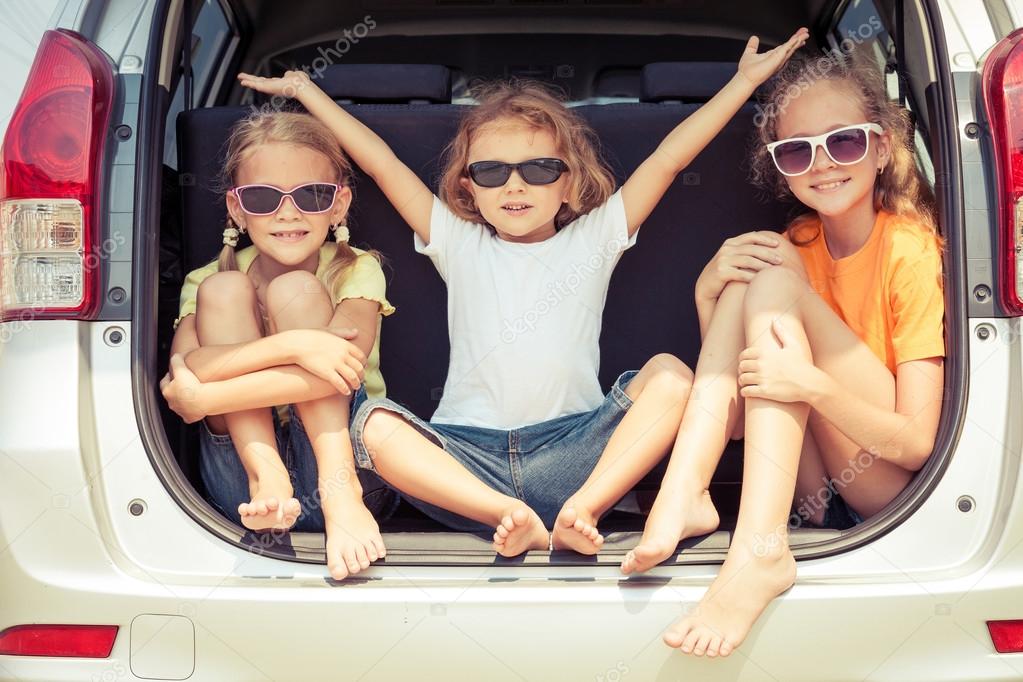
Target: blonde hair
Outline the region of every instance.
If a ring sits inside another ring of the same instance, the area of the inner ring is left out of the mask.
[[[614,191],[614,177],[598,152],[599,143],[595,132],[580,116],[567,108],[561,99],[545,86],[535,81],[514,79],[483,84],[473,90],[473,97],[479,102],[461,120],[457,133],[444,151],[445,167],[439,186],[439,196],[455,214],[466,220],[487,224],[468,189],[460,181],[466,177],[470,146],[481,128],[500,119],[517,120],[529,127],[549,132],[568,167],[570,181],[568,198],[555,217],[555,227],[560,228],[604,203]]]
[[[285,143],[308,148],[325,156],[334,170],[334,180],[338,185],[351,187],[352,167],[329,129],[309,114],[286,111],[259,111],[240,121],[234,126],[228,139],[225,163],[222,173],[222,188],[225,192],[235,185],[236,174],[250,152],[258,146],[270,143]],[[346,270],[356,262],[357,255],[347,242],[337,242],[335,255],[325,270],[324,277],[329,292],[334,298],[342,282]],[[218,257],[218,271],[238,270],[234,247],[225,244]],[[227,221],[227,228],[237,227],[229,215]],[[367,251],[374,257],[379,258],[379,254],[374,251]]]
[[[765,145],[778,139],[777,124],[789,101],[816,83],[826,81],[842,87],[857,99],[869,122],[877,123],[889,134],[891,141],[891,160],[877,177],[874,189],[874,208],[909,218],[923,226],[943,244],[936,228],[935,202],[932,190],[917,165],[912,144],[913,126],[907,110],[888,97],[880,70],[871,58],[859,51],[846,56],[836,52],[814,59],[807,57],[794,58],[768,82],[761,96],[757,125],[760,142],[754,148],[751,162],[752,180],[761,187],[773,191],[780,198],[791,197],[791,192],[784,178],[777,170]],[[790,234],[817,221],[816,213],[809,213],[796,218],[790,226]],[[819,228],[807,239],[793,240],[797,245],[804,246],[819,238]]]

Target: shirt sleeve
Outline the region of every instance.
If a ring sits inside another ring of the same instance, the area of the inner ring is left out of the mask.
[[[174,320],[173,327],[176,330],[181,320],[187,316],[195,313],[198,287],[208,277],[218,271],[219,267],[216,260],[204,266],[192,271],[185,278],[181,291],[178,317]]]
[[[448,281],[448,266],[452,261],[452,253],[461,244],[465,245],[465,238],[475,234],[478,238],[478,232],[489,228],[467,221],[453,213],[449,207],[439,198],[435,196],[432,207],[430,225],[430,241],[427,245],[417,233],[414,237],[414,245],[417,252],[429,257],[444,280]]]
[[[894,259],[895,266],[892,276],[891,296],[893,317],[892,340],[896,365],[904,362],[933,357],[943,357],[945,353],[943,326],[944,306],[940,252],[933,241],[922,246],[918,240],[912,247],[914,251],[910,252],[908,243],[902,258]]]
[[[617,261],[621,254],[637,242],[638,230],[630,236],[628,232],[628,226],[623,199],[620,188],[606,202],[575,221],[573,225],[581,228],[580,233],[593,239],[590,245],[591,252],[597,253],[613,263]]]
[[[379,302],[381,315],[387,316],[393,313],[395,309],[386,298],[386,281],[379,260],[370,254],[360,254],[345,275],[334,299],[335,306],[346,299],[359,298]]]

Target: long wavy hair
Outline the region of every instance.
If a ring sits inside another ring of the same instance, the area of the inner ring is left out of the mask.
[[[793,57],[764,87],[760,95],[757,119],[758,140],[752,151],[751,174],[754,183],[784,199],[792,196],[784,177],[778,172],[765,145],[778,139],[777,124],[789,101],[816,83],[826,80],[843,88],[858,101],[870,122],[878,123],[891,137],[892,158],[877,178],[874,190],[874,208],[909,218],[928,229],[943,244],[936,228],[935,203],[933,192],[917,165],[912,145],[913,135],[912,123],[907,110],[888,97],[882,75],[875,62],[862,52],[857,51],[847,55],[835,54],[813,58],[807,56]],[[798,217],[790,224],[790,235],[816,222],[817,214],[812,212]],[[794,243],[801,246],[811,243],[820,236],[818,228],[807,238],[793,238]]]
[[[528,127],[550,132],[570,172],[570,182],[568,200],[555,216],[555,226],[559,229],[605,202],[614,191],[614,177],[599,153],[599,141],[594,131],[580,116],[566,107],[558,95],[541,83],[522,79],[513,79],[486,83],[473,89],[472,95],[478,101],[461,120],[456,135],[444,151],[444,169],[439,185],[439,196],[455,214],[468,221],[486,224],[469,190],[460,181],[468,176],[467,168],[470,146],[481,129],[492,122],[508,119],[522,122]]]
[[[285,143],[308,148],[325,156],[329,161],[334,173],[334,182],[351,190],[352,168],[333,135],[327,127],[309,114],[287,111],[259,111],[238,122],[233,128],[228,139],[225,164],[222,171],[221,186],[223,192],[235,185],[236,174],[249,153],[258,146],[270,143]],[[336,295],[347,269],[355,263],[357,255],[347,242],[337,242],[335,254],[324,273],[324,280],[331,295]],[[225,244],[218,257],[218,270],[223,271],[238,270],[235,248]],[[236,227],[229,215],[226,227]],[[379,259],[377,252],[369,251],[371,255]]]

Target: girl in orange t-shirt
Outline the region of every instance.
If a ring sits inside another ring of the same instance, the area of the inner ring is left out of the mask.
[[[879,512],[902,491],[931,455],[939,420],[943,388],[943,298],[941,288],[941,242],[935,231],[932,195],[914,160],[908,112],[887,98],[877,65],[833,57],[793,61],[771,82],[757,122],[762,143],[754,157],[755,177],[793,195],[811,211],[794,221],[784,235],[756,231],[727,240],[701,274],[695,289],[703,343],[692,391],[701,397],[687,406],[669,465],[639,545],[623,561],[623,573],[646,570],[674,553],[679,539],[715,531],[719,517],[707,490],[728,437],[745,437],[744,472],[738,520],[726,561],[697,608],[665,631],[665,643],[697,655],[726,655],[739,646],[766,605],[795,581],[796,565],[788,544],[788,526],[806,524],[845,529]]]

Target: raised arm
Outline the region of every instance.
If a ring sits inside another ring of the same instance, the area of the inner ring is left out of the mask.
[[[344,110],[329,97],[302,71],[287,71],[282,78],[266,78],[243,73],[238,75],[241,85],[267,94],[295,98],[314,116],[330,129],[344,150],[361,169],[373,179],[400,215],[425,242],[429,243],[429,227],[434,196],[430,189],[401,161],[378,135]]]
[[[750,38],[739,62],[737,73],[713,98],[673,129],[650,156],[639,166],[622,187],[622,195],[625,207],[629,235],[634,234],[649,215],[677,176],[711,141],[749,98],[757,87],[779,68],[807,39],[808,31],[802,27],[785,43],[765,53],[758,53],[759,40],[755,36]]]

